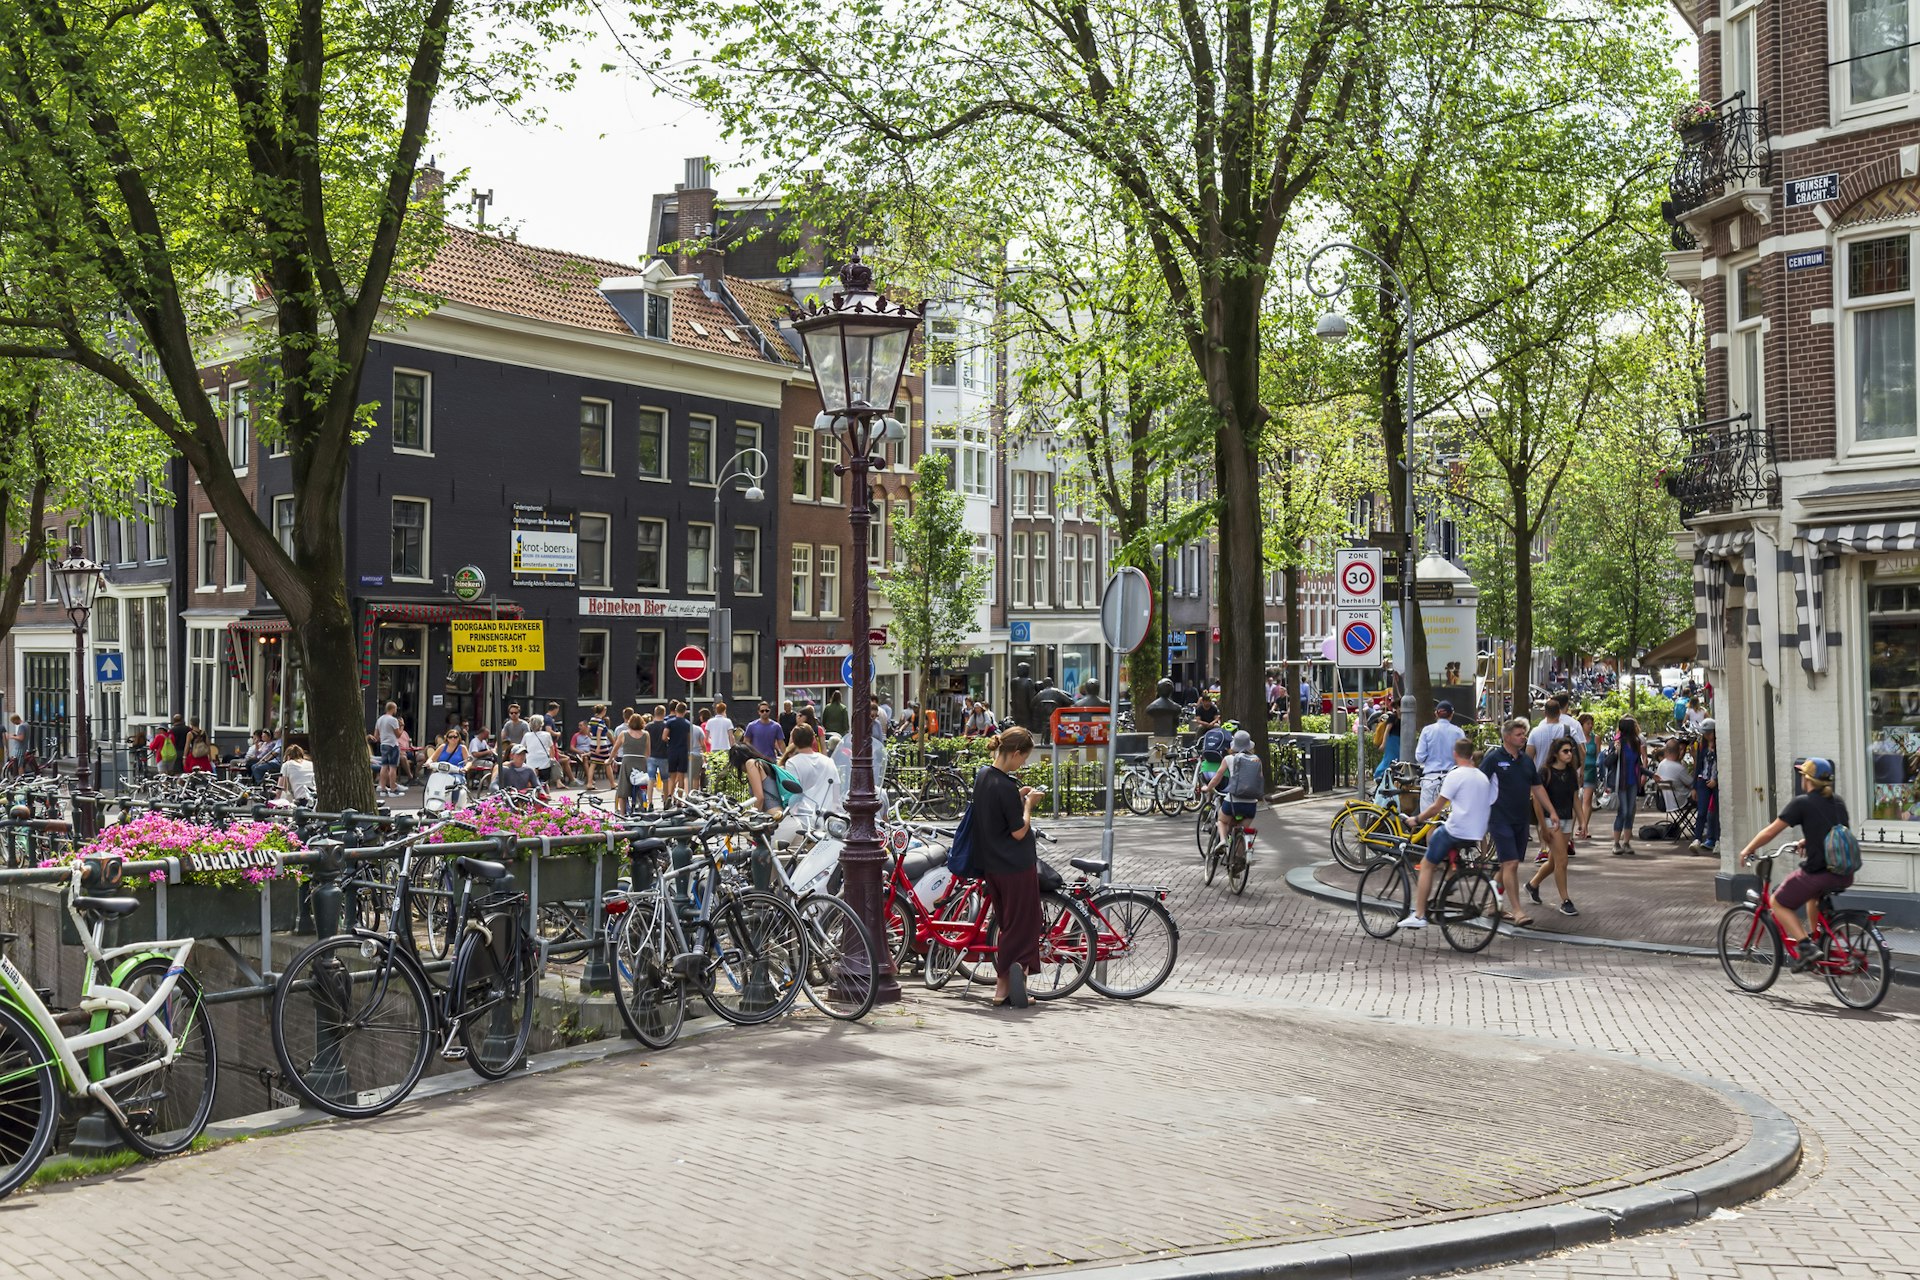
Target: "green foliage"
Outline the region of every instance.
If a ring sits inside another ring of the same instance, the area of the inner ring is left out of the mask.
[[[925,680],[934,660],[954,654],[974,629],[977,612],[985,597],[988,567],[973,560],[974,538],[964,525],[965,500],[952,486],[948,456],[935,450],[919,460],[910,509],[892,507],[894,539],[901,560],[881,578],[881,590],[894,611],[888,638],[904,669],[918,671]]]

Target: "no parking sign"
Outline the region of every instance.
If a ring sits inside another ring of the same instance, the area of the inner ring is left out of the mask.
[[[1382,644],[1382,611],[1374,609],[1337,609],[1334,637],[1336,666],[1349,668],[1377,667],[1381,664]]]

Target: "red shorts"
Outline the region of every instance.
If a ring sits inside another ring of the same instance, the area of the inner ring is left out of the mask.
[[[1781,883],[1774,895],[1774,902],[1790,909],[1799,909],[1822,895],[1842,892],[1852,884],[1854,877],[1827,872],[1815,873],[1798,870]]]

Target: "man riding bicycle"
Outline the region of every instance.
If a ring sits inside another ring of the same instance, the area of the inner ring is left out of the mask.
[[[1800,867],[1775,889],[1770,909],[1785,938],[1794,972],[1806,972],[1818,959],[1815,947],[1806,946],[1810,930],[1804,909],[1823,896],[1840,892],[1851,886],[1855,876],[1831,872],[1826,861],[1827,838],[1837,828],[1849,827],[1847,805],[1834,794],[1834,765],[1827,759],[1815,757],[1804,760],[1799,767],[1804,790],[1784,807],[1776,819],[1752,838],[1740,855],[1740,864],[1745,866],[1756,852],[1790,826],[1799,827],[1804,838],[1798,843],[1804,857]]]
[[[1443,808],[1449,809],[1445,823],[1429,835],[1417,882],[1416,894],[1410,914],[1400,922],[1400,927],[1418,929],[1428,925],[1424,915],[1436,867],[1443,863],[1455,846],[1476,847],[1487,832],[1494,788],[1492,779],[1474,766],[1472,742],[1463,736],[1454,743],[1451,769],[1438,779],[1438,797],[1414,819],[1416,831],[1439,814]]]

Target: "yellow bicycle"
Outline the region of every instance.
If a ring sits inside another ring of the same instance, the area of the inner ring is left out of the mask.
[[[1412,834],[1407,820],[1412,816],[1401,813],[1399,799],[1404,790],[1418,788],[1420,773],[1418,765],[1402,761],[1390,767],[1388,782],[1370,799],[1355,798],[1346,802],[1330,822],[1330,846],[1333,857],[1343,867],[1356,873],[1362,872],[1375,858],[1395,852]]]

